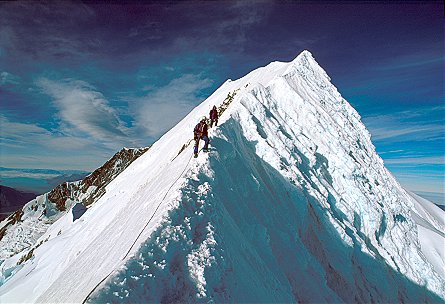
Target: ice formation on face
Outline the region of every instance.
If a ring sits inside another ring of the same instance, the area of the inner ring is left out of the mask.
[[[290,63],[275,62],[254,71],[239,80],[226,82],[107,186],[105,194],[76,223],[62,218],[51,226],[41,239],[60,233],[34,250],[32,257],[0,287],[0,299],[7,301],[32,302],[201,302],[205,301],[232,302],[443,302],[445,298],[443,266],[443,253],[437,245],[444,240],[443,212],[404,190],[384,167],[358,114],[343,98],[309,52],[305,51]],[[211,151],[192,160],[192,145],[186,146],[195,124],[214,104],[225,110],[217,127],[210,131]],[[433,235],[427,242],[418,238]]]

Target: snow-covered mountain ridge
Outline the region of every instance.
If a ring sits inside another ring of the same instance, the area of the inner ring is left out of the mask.
[[[109,184],[104,195],[76,222],[66,215],[52,225],[40,239],[41,244],[26,263],[0,287],[1,301],[38,302],[205,302],[212,300],[218,302],[444,302],[443,252],[420,240],[419,226],[443,240],[443,215],[426,202],[407,193],[384,167],[358,114],[341,96],[309,52],[304,52],[290,63],[275,62],[254,71],[238,80],[225,83]],[[233,100],[220,118],[220,126],[210,131],[212,151],[193,160],[191,144],[182,149],[199,117],[207,114],[211,106],[221,104],[236,92]]]
[[[107,161],[104,165],[97,169],[82,180],[74,182],[67,182],[59,185],[51,191],[37,197],[29,202],[22,208],[18,210],[6,219],[0,223],[0,261],[20,253],[25,249],[32,250],[39,238],[44,234],[47,229],[77,203],[89,206],[100,198],[105,192],[105,186],[109,183],[127,167],[133,161],[149,149],[147,148],[124,148]],[[0,282],[5,279],[4,273],[9,271],[1,263],[2,274]],[[29,255],[27,251],[23,256]]]

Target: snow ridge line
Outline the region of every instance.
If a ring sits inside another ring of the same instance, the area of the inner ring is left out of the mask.
[[[239,88],[229,93],[228,93],[227,97],[224,100],[219,106],[217,110],[218,112],[218,116],[221,117],[224,112],[229,106],[232,102],[235,96],[238,92],[241,89]],[[189,139],[187,143],[183,144],[183,145],[178,153],[171,161],[172,162],[190,145],[193,141],[193,139]],[[245,87],[246,87],[249,85],[247,84]]]
[[[183,145],[179,152],[178,153],[171,161],[172,163],[185,149],[192,143],[193,139],[189,139],[187,143]]]
[[[171,189],[182,176],[187,168],[193,156],[191,155],[184,169],[175,181],[171,185],[158,205],[150,218],[140,232],[130,248],[126,254],[121,260],[122,262],[126,258],[145,229],[151,221]],[[241,88],[238,88],[232,92],[232,94],[229,93],[225,100],[223,102],[218,108],[218,113],[220,117],[232,102],[235,96]],[[110,273],[101,280],[91,291],[81,303],[84,304],[94,291],[116,270],[114,268]],[[179,152],[170,162],[172,162],[191,144],[193,140],[191,138],[187,143],[183,145]],[[201,148],[199,152],[203,149]]]
[[[187,168],[193,156],[192,153],[186,165],[181,173],[178,177],[171,185],[156,208],[152,215],[140,232],[128,251],[125,255],[120,261],[124,261],[145,229],[151,221],[155,215],[161,205],[171,189],[176,183],[183,175]],[[90,292],[85,298],[82,302],[82,304],[86,303],[87,300],[96,289],[117,269],[113,269],[110,273],[103,278]]]

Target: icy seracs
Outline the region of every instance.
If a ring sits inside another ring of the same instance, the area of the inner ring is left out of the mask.
[[[444,264],[443,253],[437,245],[444,241],[443,212],[425,201],[405,191],[384,167],[358,114],[342,97],[310,53],[305,51],[290,63],[275,62],[254,71],[239,80],[226,82],[108,185],[105,194],[74,224],[68,214],[55,222],[40,239],[41,244],[0,288],[0,301],[7,302],[205,302],[212,300],[218,302],[445,302],[445,281],[440,269]],[[192,160],[192,145],[185,146],[199,117],[207,114],[211,107],[225,105],[219,127],[210,131],[212,151]],[[12,257],[3,262],[12,265],[21,257]],[[433,235],[428,241],[418,238]]]

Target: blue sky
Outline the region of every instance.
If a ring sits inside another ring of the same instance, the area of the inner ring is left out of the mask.
[[[132,1],[112,4],[97,2],[18,2],[0,2],[0,100],[1,152],[0,167],[30,169],[41,168],[59,170],[94,170],[124,146],[148,146],[229,78],[236,79],[256,68],[275,60],[290,61],[307,48],[327,72],[344,97],[357,109],[371,133],[377,149],[387,166],[403,185],[414,191],[444,194],[444,50],[443,1],[368,2],[328,1],[293,2],[279,1],[148,2],[143,4]]]

